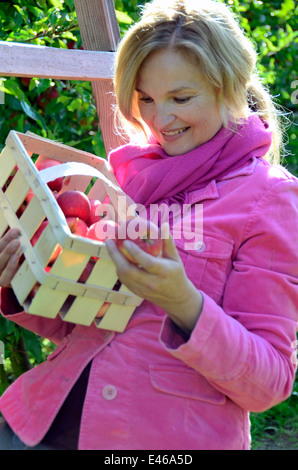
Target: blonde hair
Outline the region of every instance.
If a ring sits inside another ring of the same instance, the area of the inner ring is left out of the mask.
[[[273,143],[269,159],[278,164],[281,139],[281,132],[277,112],[269,93],[262,84],[257,72],[256,65],[257,56],[251,41],[246,37],[230,9],[221,2],[209,0],[155,0],[146,4],[140,21],[132,26],[120,42],[116,55],[114,85],[117,103],[116,112],[118,130],[122,127],[130,137],[143,135],[147,139],[146,128],[139,114],[135,99],[136,84],[142,64],[151,53],[164,49],[171,48],[195,58],[201,71],[217,92],[223,121],[225,127],[232,123],[237,124],[252,112],[256,113],[271,126],[273,133]]]

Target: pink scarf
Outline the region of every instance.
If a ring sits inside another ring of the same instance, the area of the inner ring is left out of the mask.
[[[254,157],[264,157],[270,148],[272,134],[267,123],[263,122],[257,115],[251,115],[245,123],[239,126],[236,132],[223,128],[208,142],[183,155],[168,156],[159,144],[149,144],[141,147],[128,144],[112,151],[109,156],[109,162],[121,187],[135,202],[147,206],[166,198],[173,198],[177,201],[186,202],[187,193],[204,187],[212,180],[219,180],[228,173],[244,165]]]

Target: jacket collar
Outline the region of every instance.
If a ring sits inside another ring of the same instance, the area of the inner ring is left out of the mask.
[[[239,176],[246,176],[251,175],[254,171],[258,160],[255,156],[248,164],[231,172],[223,177],[220,181],[213,180],[204,187],[200,189],[189,193],[189,204],[194,204],[200,201],[205,200],[210,200],[219,198],[218,184],[222,181],[229,180],[235,178]]]

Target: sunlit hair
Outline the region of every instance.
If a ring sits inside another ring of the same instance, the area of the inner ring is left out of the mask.
[[[154,52],[168,48],[180,52],[196,61],[200,70],[214,88],[218,98],[224,126],[233,126],[247,118],[251,112],[257,113],[270,124],[273,131],[273,145],[268,159],[277,163],[279,159],[279,151],[281,143],[281,134],[277,112],[269,93],[262,84],[256,69],[256,52],[250,40],[246,37],[230,9],[221,2],[209,0],[155,0],[145,5],[141,20],[132,26],[120,42],[116,55],[114,84],[117,102],[116,119],[118,130],[122,129],[130,136],[131,140],[137,141],[136,137],[148,138],[147,129],[139,114],[135,90],[142,63]]]

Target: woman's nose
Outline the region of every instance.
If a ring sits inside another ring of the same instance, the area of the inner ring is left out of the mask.
[[[157,129],[162,130],[167,129],[167,128],[175,119],[175,117],[167,107],[156,107],[155,112],[154,120],[155,126]]]

